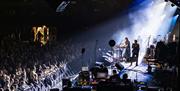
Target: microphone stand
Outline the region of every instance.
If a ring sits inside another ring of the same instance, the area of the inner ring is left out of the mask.
[[[95,63],[97,60],[96,61],[97,58],[97,46],[98,40],[95,41],[94,53],[94,57]]]

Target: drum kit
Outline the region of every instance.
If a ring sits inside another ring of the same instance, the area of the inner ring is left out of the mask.
[[[117,61],[121,62],[126,60],[123,56],[124,48],[125,50],[126,46],[122,44],[118,45],[115,44],[115,41],[111,40],[110,40],[109,44],[111,48],[111,50],[105,53],[103,53],[102,57],[107,61],[111,63],[113,62],[117,62]]]
[[[123,45],[116,45],[113,49],[113,57],[115,60],[116,61],[124,61],[127,60],[123,57],[124,51],[126,47]]]

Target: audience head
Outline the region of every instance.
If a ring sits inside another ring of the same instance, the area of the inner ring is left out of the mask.
[[[128,41],[128,37],[125,37],[125,40]]]
[[[102,64],[101,63],[100,68],[104,68],[104,65]]]
[[[117,71],[115,70],[113,70],[113,75],[116,75],[117,73]]]
[[[0,91],[4,91],[4,89],[2,88],[0,88]]]
[[[124,75],[123,73],[123,79],[127,79],[128,77],[129,76],[125,73]]]
[[[16,91],[15,86],[12,86],[10,87],[11,91]]]
[[[137,40],[134,40],[134,43],[137,43]]]

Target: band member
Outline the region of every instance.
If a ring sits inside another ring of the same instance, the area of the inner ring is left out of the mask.
[[[129,60],[130,58],[130,42],[127,37],[125,37],[124,48],[125,46],[124,58],[125,56],[126,60]]]
[[[167,55],[166,51],[167,49],[167,47],[164,41],[163,40],[159,40],[161,41],[157,42],[155,50],[155,59],[157,59],[159,61],[164,61],[166,59]]]
[[[132,45],[132,49],[133,47],[132,52],[132,58],[135,59],[136,59],[136,67],[138,64],[138,60],[139,52],[140,48],[138,42],[137,44],[137,40],[134,40],[134,43]]]

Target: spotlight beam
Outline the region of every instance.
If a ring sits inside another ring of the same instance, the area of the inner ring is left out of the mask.
[[[133,39],[142,40],[140,44],[140,51],[139,62],[140,64],[142,60],[146,50],[147,46],[148,42],[151,45],[153,44],[153,38],[156,38],[158,34],[159,35],[164,36],[166,33],[170,31],[172,26],[172,22],[173,16],[177,8],[176,6],[172,7],[168,2],[164,2],[164,0],[152,0],[152,2],[147,2],[150,4],[145,4],[146,7],[140,8],[136,10],[132,11],[129,12],[129,16],[131,23],[131,24],[128,28],[118,29],[122,31],[120,31],[114,34],[113,38],[119,43],[125,38],[123,37],[128,37],[130,41],[131,41],[135,40]],[[150,40],[148,41],[149,36],[151,36]],[[138,36],[142,37],[138,39]]]

